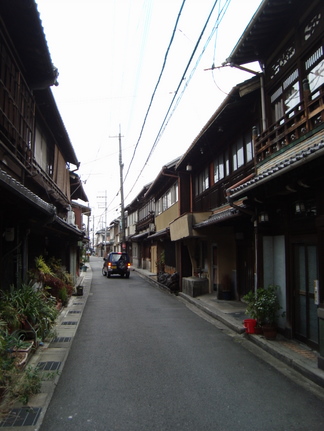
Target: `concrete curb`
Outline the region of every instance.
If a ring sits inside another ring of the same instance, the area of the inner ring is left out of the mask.
[[[238,325],[237,321],[229,316],[224,317],[218,313],[214,310],[210,308],[206,305],[200,302],[194,298],[188,296],[188,295],[181,293],[180,291],[179,296],[183,298],[187,301],[194,305],[198,308],[203,311],[207,314],[216,319],[227,326],[232,330],[238,333],[238,334],[242,334],[245,333],[245,329],[242,325]]]
[[[304,360],[302,355],[295,354],[287,349],[283,348],[279,341],[268,341],[262,336],[246,334],[245,329],[242,323],[227,313],[223,313],[199,299],[191,297],[179,291],[179,296],[186,301],[195,306],[200,310],[204,312],[211,317],[219,321],[235,332],[240,335],[244,335],[245,339],[259,347],[309,380],[324,389],[324,374],[322,370],[318,369],[317,364],[310,361]],[[153,279],[153,277],[148,275],[143,272],[138,271],[138,274],[150,281],[151,284],[154,284],[161,289],[167,291],[168,289]],[[297,346],[299,345],[292,340],[285,340],[292,346]]]

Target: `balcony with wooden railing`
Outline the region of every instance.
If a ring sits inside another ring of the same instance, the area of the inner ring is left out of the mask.
[[[153,223],[154,223],[155,217],[155,215],[153,211],[150,211],[149,214],[148,214],[136,223],[136,233],[138,233],[146,229],[148,229],[150,224]]]
[[[302,102],[297,105],[282,118],[259,135],[255,140],[255,160],[258,172],[263,171],[275,159],[277,163],[279,157],[285,157],[288,150],[292,153],[299,151],[303,143],[307,142],[307,138],[311,136],[317,131],[324,129],[324,85],[323,85],[309,96],[308,100]]]

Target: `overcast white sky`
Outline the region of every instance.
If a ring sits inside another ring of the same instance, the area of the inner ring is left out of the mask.
[[[183,7],[161,78],[142,132],[143,123],[158,80],[183,0],[36,0],[53,63],[59,69],[59,86],[52,89],[60,112],[81,166],[79,171],[94,217],[95,231],[105,221],[104,208],[105,200],[97,197],[107,195],[107,223],[120,215],[120,179],[118,141],[119,127],[121,131],[125,205],[131,202],[145,185],[154,180],[163,165],[182,155],[186,151],[205,124],[234,85],[252,76],[229,67],[207,72],[203,69],[221,65],[229,55],[261,2],[261,0],[218,0],[195,54],[189,62],[215,0],[186,0]],[[164,121],[173,98],[176,104],[170,110],[171,117],[164,128]],[[185,79],[181,80],[186,69]]]

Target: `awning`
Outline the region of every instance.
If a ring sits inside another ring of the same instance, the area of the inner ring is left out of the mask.
[[[237,209],[231,208],[227,208],[226,210],[218,212],[218,213],[211,215],[208,219],[194,225],[192,228],[197,229],[209,226],[216,223],[227,220],[239,217],[241,214]]]
[[[71,233],[73,233],[80,237],[84,237],[84,232],[79,229],[79,228],[72,225],[68,223],[64,220],[57,216],[56,216],[53,222],[54,223],[61,227],[65,230],[67,230]]]
[[[4,171],[0,167],[0,189],[2,188],[14,196],[18,197],[23,202],[30,206],[29,209],[34,208],[38,212],[42,214],[42,220],[44,216],[46,216],[45,223],[47,227],[56,225],[55,227],[62,231],[72,233],[79,237],[83,237],[84,233],[76,227],[68,223],[57,215],[56,208],[55,206],[46,202]],[[19,205],[20,200],[17,200],[16,205]]]
[[[169,235],[170,231],[170,229],[168,228],[164,228],[166,229],[163,229],[154,233],[154,234],[148,236],[148,239],[156,238],[165,236]]]
[[[143,239],[148,236],[149,232],[145,232],[143,233],[142,233],[135,235],[132,237],[132,241],[135,240],[135,241],[138,240]]]
[[[46,202],[23,185],[0,168],[0,187],[2,187],[14,194],[27,203],[38,209],[42,212],[51,216],[56,217],[56,207],[53,205]]]

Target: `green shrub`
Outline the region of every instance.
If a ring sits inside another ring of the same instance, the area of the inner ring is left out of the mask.
[[[258,325],[267,324],[271,325],[275,325],[278,317],[278,313],[281,308],[277,294],[279,287],[274,285],[269,285],[268,288],[260,288],[255,291],[257,292],[251,291],[242,298],[247,304],[246,314],[252,318],[257,320]]]

